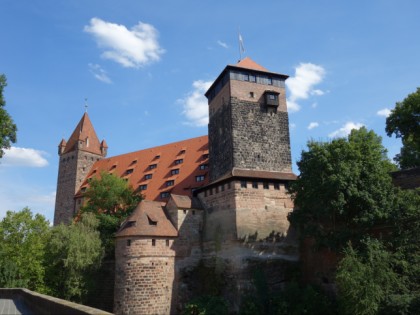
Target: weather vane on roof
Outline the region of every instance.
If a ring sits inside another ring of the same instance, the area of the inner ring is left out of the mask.
[[[88,108],[87,99],[86,97],[85,100],[85,106],[84,104],[85,108],[85,112],[87,113]]]

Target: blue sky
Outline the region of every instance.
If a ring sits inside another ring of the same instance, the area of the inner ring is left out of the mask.
[[[420,1],[385,1],[168,1],[107,1],[33,0],[29,1],[1,0],[0,19],[0,73],[5,73],[9,81],[5,91],[6,108],[18,126],[18,141],[0,162],[0,219],[8,209],[16,211],[27,206],[53,220],[58,164],[57,146],[62,138],[67,139],[84,113],[85,97],[88,104],[88,111],[99,138],[106,140],[109,146],[108,156],[116,155],[207,134],[207,104],[202,94],[227,64],[234,64],[239,60],[238,31],[243,36],[245,55],[272,71],[289,75],[287,87],[293,161],[298,160],[309,139],[328,141],[334,137],[345,136],[351,128],[363,125],[381,135],[391,158],[399,151],[401,141],[386,137],[384,131],[386,115],[396,104],[420,86]]]

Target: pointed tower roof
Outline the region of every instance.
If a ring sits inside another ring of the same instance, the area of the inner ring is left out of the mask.
[[[239,61],[235,66],[237,67],[249,69],[263,71],[268,72],[270,71],[258,64],[248,57],[243,58],[245,59]]]
[[[100,142],[97,136],[87,112],[85,112],[83,116],[70,137],[67,143],[65,151],[62,153],[67,153],[73,151],[77,149],[80,141],[84,142],[80,149],[88,152],[101,155]]]

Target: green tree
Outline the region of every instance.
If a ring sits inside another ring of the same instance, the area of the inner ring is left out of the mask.
[[[339,265],[337,272],[336,279],[339,290],[339,296],[340,314],[347,314],[370,315],[378,314],[381,305],[387,297],[391,295],[402,282],[398,280],[398,275],[394,272],[392,256],[378,240],[368,239],[363,242],[364,247],[360,254],[354,250],[350,243],[344,252],[345,254]]]
[[[82,214],[88,212],[96,214],[99,221],[98,231],[100,231],[101,239],[105,248],[106,255],[110,256],[114,254],[114,239],[115,233],[127,216],[131,214],[142,198],[140,194],[133,190],[124,179],[102,171],[100,178],[95,178],[90,181],[89,187],[85,193],[86,203],[81,209]]]
[[[45,246],[49,233],[49,223],[42,215],[38,214],[34,216],[27,207],[18,212],[8,211],[5,218],[0,222],[0,287],[23,287],[41,292],[45,290],[44,283],[45,264],[44,262]]]
[[[87,213],[82,216],[81,220],[70,225],[60,225],[52,228],[51,236],[48,242],[46,254],[48,265],[46,276],[46,283],[50,289],[50,293],[58,297],[77,302],[83,302],[88,291],[91,279],[90,274],[100,267],[103,251],[99,234],[97,230],[98,222],[94,214]]]
[[[16,142],[16,134],[17,128],[12,119],[8,113],[4,108],[6,103],[3,94],[4,89],[7,85],[6,75],[0,73],[0,159],[4,154],[4,149],[10,148],[11,144]]]
[[[386,131],[389,137],[394,133],[397,138],[401,138],[403,146],[399,154],[395,157],[395,161],[399,163],[400,167],[404,169],[407,168],[416,167],[420,166],[420,88],[417,88],[417,91],[409,95],[401,102],[397,102],[395,107],[387,118],[386,123]]]
[[[308,236],[314,237],[318,245],[325,246],[339,250],[350,240],[356,241],[366,234],[372,226],[384,223],[392,210],[394,202],[394,189],[389,172],[395,168],[388,160],[386,156],[386,149],[382,146],[380,137],[363,127],[358,130],[352,130],[348,138],[335,139],[330,142],[321,142],[309,141],[308,146],[308,151],[304,151],[298,164],[300,172],[299,178],[291,186],[291,190],[295,204],[295,209],[291,214],[288,219],[300,229],[303,237]]]

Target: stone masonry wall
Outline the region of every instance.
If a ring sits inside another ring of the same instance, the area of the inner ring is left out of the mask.
[[[233,169],[233,150],[232,145],[233,141],[232,136],[232,114],[230,104],[226,104],[219,107],[217,111],[214,112],[210,120],[209,127],[209,153],[210,175],[210,181],[213,181],[221,177]]]
[[[88,172],[96,161],[102,158],[102,156],[84,151],[80,150],[75,150],[60,156],[58,177],[57,184],[57,190],[55,207],[54,224],[55,225],[62,223],[69,224],[78,209],[76,206],[74,196],[79,189]]]
[[[118,257],[116,264],[114,304],[114,313],[118,315],[123,314],[156,314],[160,315],[173,313],[170,306],[175,306],[177,294],[174,286],[175,272],[174,268],[175,264],[175,252],[173,248],[174,239],[136,237],[131,238],[118,238],[116,244],[116,257]]]
[[[251,102],[231,98],[233,141],[233,163],[234,167],[247,169],[271,171],[286,172],[291,172],[291,161],[290,144],[288,116],[287,112],[268,113],[265,105]]]

